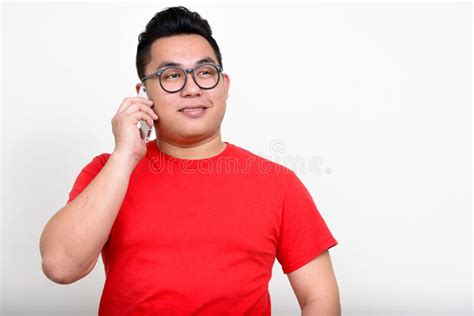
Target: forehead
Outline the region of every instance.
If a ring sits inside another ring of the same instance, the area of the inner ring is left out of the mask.
[[[154,42],[151,47],[151,58],[150,63],[146,66],[151,70],[153,70],[164,61],[176,63],[191,67],[196,63],[201,60],[208,57],[212,58],[216,63],[218,62],[216,56],[212,47],[204,37],[194,34],[188,35],[179,35],[161,38]]]

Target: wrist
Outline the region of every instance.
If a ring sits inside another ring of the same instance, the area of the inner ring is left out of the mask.
[[[140,159],[139,159],[128,153],[123,152],[115,149],[112,153],[109,159],[110,159],[112,163],[119,165],[123,168],[128,169],[133,170]]]

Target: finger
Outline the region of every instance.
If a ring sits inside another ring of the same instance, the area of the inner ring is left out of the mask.
[[[124,115],[125,115],[133,113],[139,111],[144,112],[148,114],[155,119],[158,119],[158,117],[156,113],[148,106],[138,103],[132,103],[132,104],[121,113],[119,114]]]
[[[136,113],[129,114],[127,117],[127,119],[131,120],[134,125],[137,125],[139,121],[143,120],[144,121],[146,122],[149,127],[150,127],[154,126],[152,117],[146,113],[142,112],[134,112]]]
[[[145,112],[150,115],[153,119],[158,119],[158,115],[155,112],[151,107],[145,106],[140,105],[140,111]]]
[[[148,105],[148,106],[153,105],[153,101],[140,97],[126,97],[120,106],[117,112],[117,114],[121,113],[133,103],[141,102]]]

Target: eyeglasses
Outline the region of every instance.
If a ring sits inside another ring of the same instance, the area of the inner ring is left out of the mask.
[[[160,85],[162,89],[169,93],[175,93],[181,91],[185,86],[187,82],[187,74],[191,73],[194,81],[201,89],[210,90],[218,85],[220,78],[220,74],[223,70],[221,66],[211,63],[204,63],[206,64],[201,64],[193,68],[184,69],[177,66],[171,66],[163,68],[154,73],[141,78],[142,83],[149,79],[157,77],[159,78]]]

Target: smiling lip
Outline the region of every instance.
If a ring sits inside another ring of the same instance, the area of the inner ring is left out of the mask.
[[[183,112],[183,110],[199,109],[207,109],[208,107],[200,105],[195,105],[197,106],[186,106],[178,110],[178,111]]]
[[[192,108],[185,108],[179,111],[181,113],[187,117],[190,118],[198,118],[202,116],[206,113],[207,108],[205,107],[194,107]]]

